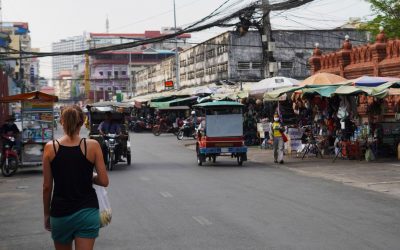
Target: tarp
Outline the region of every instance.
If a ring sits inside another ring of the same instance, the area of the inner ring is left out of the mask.
[[[191,96],[193,97],[179,98],[164,102],[152,102],[150,103],[150,107],[155,108],[167,108],[173,106],[179,106],[183,104],[187,104],[196,100],[197,100],[198,97],[196,96]]]
[[[252,84],[249,91],[251,95],[262,94],[268,91],[273,91],[271,90],[279,89],[285,87],[290,87],[299,85],[300,81],[299,81],[295,79],[284,77],[273,77],[271,78],[267,78],[260,81],[256,83]]]
[[[375,87],[379,86],[385,83],[394,81],[399,80],[400,80],[399,78],[381,77],[380,77],[363,76],[353,80],[355,86]]]
[[[331,95],[341,86],[335,85],[331,85],[333,86],[329,86],[310,88],[304,88],[301,90],[303,94],[303,95],[308,94],[315,94],[319,95],[323,97],[331,97]]]
[[[267,101],[275,101],[280,99],[278,98],[284,94],[296,91],[301,89],[304,87],[296,86],[294,87],[287,87],[275,90],[270,92],[266,92],[264,95],[264,100]]]
[[[7,103],[23,101],[27,101],[44,102],[55,102],[59,101],[57,96],[47,94],[39,91],[34,91],[36,92],[32,92],[20,94],[9,96],[7,96],[0,98],[0,103]]]

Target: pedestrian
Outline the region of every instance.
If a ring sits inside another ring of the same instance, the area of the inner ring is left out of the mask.
[[[284,133],[284,128],[280,122],[279,115],[275,113],[274,117],[274,121],[271,126],[270,134],[270,138],[271,138],[273,142],[274,158],[274,162],[277,163],[283,164],[284,163],[283,158],[284,142],[282,136],[283,131]]]
[[[72,242],[75,241],[75,250],[93,250],[95,239],[99,234],[100,222],[99,205],[95,190],[92,185],[94,184],[106,187],[109,183],[101,148],[98,142],[92,139],[80,138],[79,134],[84,121],[84,115],[80,107],[76,106],[70,106],[63,109],[61,116],[61,124],[65,134],[59,139],[48,142],[44,148],[43,163],[43,189],[44,223],[45,229],[51,232],[52,237],[56,250],[72,250]],[[95,168],[97,174],[92,173]]]

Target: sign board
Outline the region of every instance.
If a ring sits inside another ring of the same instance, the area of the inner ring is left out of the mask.
[[[296,151],[301,148],[302,145],[301,138],[303,134],[303,132],[301,129],[297,128],[289,128],[287,134],[287,135],[290,139],[290,147],[292,151]]]
[[[174,82],[172,81],[165,81],[164,86],[165,84],[165,88],[173,88],[174,86]]]

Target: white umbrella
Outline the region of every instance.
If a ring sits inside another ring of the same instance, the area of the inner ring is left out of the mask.
[[[267,78],[258,82],[253,84],[250,89],[250,94],[254,95],[259,94],[263,94],[266,92],[285,87],[295,86],[299,85],[300,81],[297,80],[292,78],[282,77],[273,77],[271,78]]]

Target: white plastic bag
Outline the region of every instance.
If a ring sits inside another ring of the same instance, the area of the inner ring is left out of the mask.
[[[99,204],[100,221],[101,227],[104,227],[111,223],[112,215],[112,211],[108,197],[106,189],[104,187],[96,185],[93,185],[94,189],[95,189]]]

